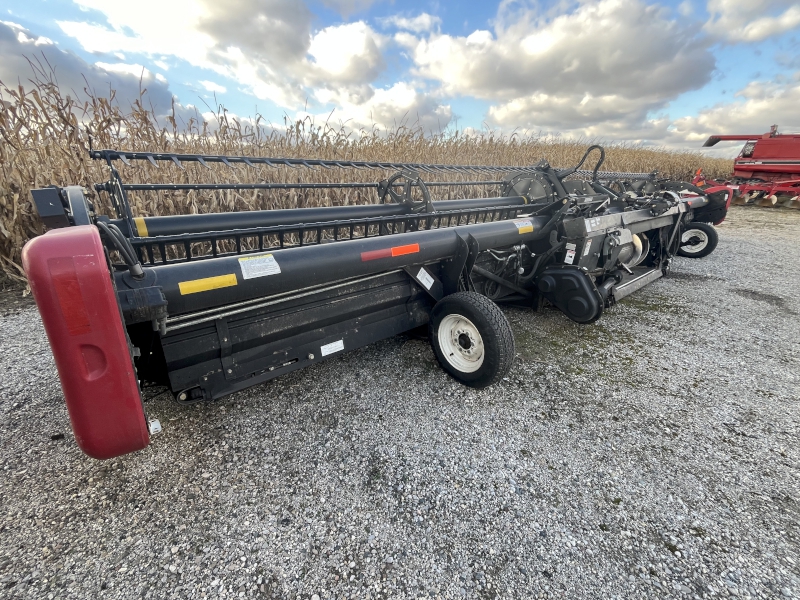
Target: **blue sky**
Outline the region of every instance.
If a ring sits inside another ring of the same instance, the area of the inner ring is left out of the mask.
[[[777,122],[782,131],[800,131],[800,5],[789,0],[632,0],[472,1],[306,0],[140,0],[122,3],[105,0],[5,0],[0,6],[0,80],[12,86],[31,77],[27,59],[45,57],[55,68],[61,86],[79,95],[87,83],[99,93],[113,87],[121,104],[137,96],[140,78],[156,111],[166,115],[174,98],[181,116],[207,112],[218,103],[243,119],[259,114],[274,124],[311,115],[318,124],[328,119],[355,129],[406,123],[431,131],[452,130],[544,133],[598,140],[695,149],[712,133],[761,133]],[[736,153],[736,145],[715,149],[714,153]]]

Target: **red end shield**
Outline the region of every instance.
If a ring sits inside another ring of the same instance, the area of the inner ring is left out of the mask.
[[[51,231],[28,242],[22,252],[23,265],[52,349],[77,443],[86,454],[96,459],[107,459],[142,449],[149,444],[149,433],[129,345],[100,237],[95,226],[76,226]]]

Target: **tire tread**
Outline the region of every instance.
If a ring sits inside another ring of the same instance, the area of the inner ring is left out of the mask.
[[[486,356],[485,361],[496,363],[490,373],[479,379],[472,381],[463,380],[453,374],[450,368],[440,359],[438,360],[446,370],[466,384],[478,388],[487,387],[496,383],[504,377],[510,369],[516,354],[515,341],[511,327],[506,317],[497,304],[486,297],[475,292],[457,292],[443,298],[441,302],[450,302],[454,301],[468,306],[486,320],[488,326],[494,334],[497,347],[496,352]],[[431,324],[431,342],[436,345],[435,336],[432,319]]]

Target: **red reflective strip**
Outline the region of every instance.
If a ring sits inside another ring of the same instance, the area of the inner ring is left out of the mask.
[[[68,257],[49,258],[48,266],[61,311],[69,334],[73,336],[88,333],[92,330],[86,306],[81,291],[73,259]]]
[[[411,244],[407,245],[394,247],[371,251],[363,252],[361,254],[362,261],[366,261],[378,259],[405,255],[420,252],[419,244]]]
[[[364,252],[361,253],[361,257],[362,261],[366,261],[390,257],[392,256],[392,248],[386,248],[386,249]]]

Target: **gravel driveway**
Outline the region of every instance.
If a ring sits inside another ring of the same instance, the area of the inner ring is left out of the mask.
[[[720,247],[708,259],[676,259],[672,275],[622,301],[592,326],[576,325],[556,311],[506,310],[516,332],[518,356],[509,378],[491,389],[476,392],[452,381],[437,365],[427,342],[400,336],[209,404],[181,407],[164,394],[148,401],[148,412],[165,426],[146,451],[102,463],[82,455],[73,439],[50,351],[34,306],[4,301],[0,310],[0,596],[7,598],[464,598],[800,598],[800,212],[736,207],[720,231]]]

